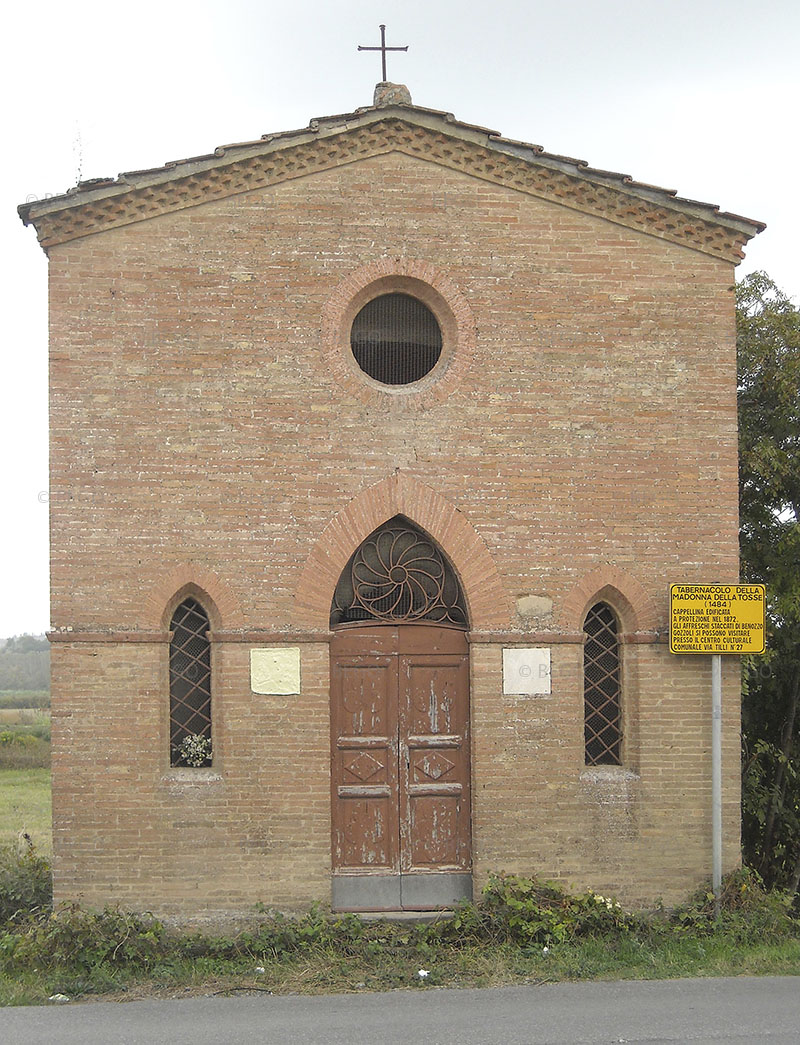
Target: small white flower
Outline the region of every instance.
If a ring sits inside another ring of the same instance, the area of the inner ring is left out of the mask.
[[[542,955],[546,957],[550,952],[550,948],[548,946],[544,946],[542,949]]]
[[[429,976],[429,970],[423,969],[419,969],[417,974],[419,979],[423,980]]]
[[[211,758],[212,752],[211,738],[199,734],[190,734],[185,736],[176,749],[178,754],[185,764],[194,767],[201,767]]]
[[[256,974],[264,974],[266,970],[265,971],[265,967],[261,966],[256,966],[254,970]]]

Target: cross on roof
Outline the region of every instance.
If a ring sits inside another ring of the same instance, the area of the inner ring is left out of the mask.
[[[382,55],[382,82],[387,82],[386,59],[386,51],[408,51],[408,45],[401,47],[390,47],[385,44],[385,25],[379,25],[381,33],[381,46],[366,46],[358,45],[358,51],[381,51]]]

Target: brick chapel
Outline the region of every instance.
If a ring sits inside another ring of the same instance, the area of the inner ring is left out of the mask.
[[[537,875],[638,905],[680,899],[711,875],[710,657],[675,657],[667,645],[669,583],[737,581],[737,460],[734,269],[760,223],[414,105],[406,88],[381,82],[371,106],[153,169],[82,183],[64,195],[20,207],[49,257],[50,342],[53,796],[56,897],[198,919],[242,915],[258,903],[294,911],[320,900],[338,910],[426,910],[476,896],[492,870]],[[723,809],[726,871],[739,862],[739,660],[724,662]]]

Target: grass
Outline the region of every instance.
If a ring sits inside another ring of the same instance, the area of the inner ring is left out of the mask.
[[[57,992],[73,998],[99,996],[112,1000],[255,992],[318,994],[446,987],[480,987],[582,980],[652,979],[705,976],[800,975],[800,925],[779,893],[765,894],[756,874],[743,870],[726,878],[722,923],[715,925],[708,894],[700,894],[680,912],[633,916],[591,893],[571,897],[549,884],[502,875],[495,878],[479,906],[459,910],[455,919],[429,927],[389,923],[362,924],[350,915],[335,921],[314,910],[298,922],[254,911],[254,930],[230,939],[177,935],[155,921],[116,910],[93,912],[67,906],[49,917],[37,897],[38,911],[0,926],[0,1005],[41,1004]],[[43,854],[51,853],[48,769],[0,770],[0,842],[12,846],[0,866],[0,885],[14,910],[31,890],[36,859],[19,845],[19,832],[26,830]],[[424,980],[417,975],[421,968],[430,972]]]
[[[46,768],[0,769],[0,845],[16,844],[22,832],[28,832],[38,851],[49,857],[52,852],[52,827],[50,781],[50,770]]]
[[[0,709],[0,772],[7,770],[42,769],[49,768],[51,752],[51,727],[49,711],[38,709]]]
[[[11,709],[50,708],[50,694],[48,690],[7,690],[0,692],[0,710]]]
[[[329,946],[313,946],[298,954],[277,956],[260,952],[232,959],[203,956],[157,960],[147,972],[119,966],[102,965],[87,971],[64,967],[47,970],[27,969],[15,975],[0,972],[0,1005],[41,1004],[52,994],[63,993],[72,998],[101,995],[106,1000],[121,1000],[155,996],[173,997],[267,991],[274,994],[312,994],[502,986],[585,980],[655,979],[703,976],[800,975],[800,939],[742,945],[723,932],[717,937],[656,941],[585,939],[554,945],[545,957],[540,947],[532,953],[510,943],[464,947],[442,946],[426,951],[413,945],[394,947],[385,944],[368,954],[344,954]],[[421,967],[430,973],[423,982],[417,974]]]
[[[29,726],[45,724],[49,726],[50,720],[50,714],[49,709],[30,707],[22,707],[18,708],[0,708],[0,726],[18,726],[25,725]]]

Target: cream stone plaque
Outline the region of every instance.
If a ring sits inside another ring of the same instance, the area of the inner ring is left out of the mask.
[[[550,656],[550,648],[503,648],[503,695],[542,695],[551,693]]]
[[[300,694],[300,648],[280,648],[271,648],[251,649],[250,654],[251,680],[251,688],[254,693],[274,695]]]

